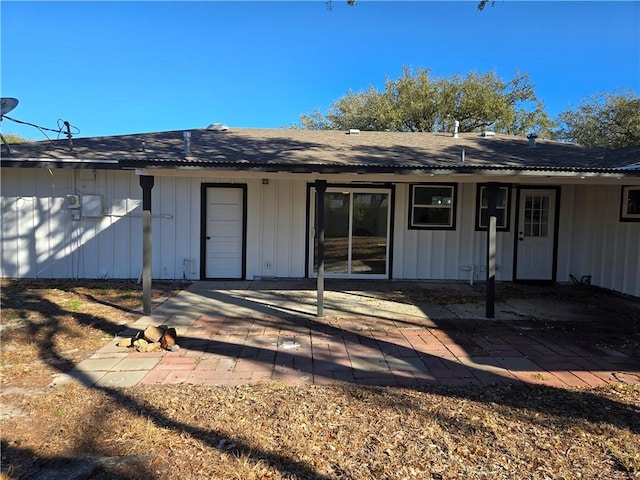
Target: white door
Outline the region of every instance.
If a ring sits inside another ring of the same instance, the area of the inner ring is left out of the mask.
[[[243,204],[244,192],[243,188],[233,188],[211,187],[206,189],[206,196],[205,271],[206,278],[241,279],[243,275],[244,221],[243,216],[244,208]]]
[[[555,229],[556,191],[552,189],[521,189],[520,193],[518,219],[518,228],[516,280],[553,280]]]

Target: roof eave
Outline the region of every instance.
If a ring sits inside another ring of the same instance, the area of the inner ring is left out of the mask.
[[[2,167],[21,168],[49,168],[72,169],[99,169],[103,170],[120,169],[120,163],[116,160],[102,160],[98,161],[94,160],[66,159],[51,159],[33,158],[7,159],[3,158],[0,162]]]
[[[640,170],[633,170],[614,168],[596,168],[576,167],[571,169],[540,167],[529,168],[525,167],[477,166],[468,165],[450,166],[426,165],[422,167],[412,166],[381,166],[313,164],[296,165],[286,164],[247,164],[195,162],[187,165],[182,162],[163,161],[144,164],[137,162],[121,162],[122,168],[151,170],[155,169],[196,170],[214,170],[240,172],[289,173],[312,174],[393,174],[402,176],[416,174],[460,175],[523,176],[535,177],[588,178],[605,178],[640,177]]]

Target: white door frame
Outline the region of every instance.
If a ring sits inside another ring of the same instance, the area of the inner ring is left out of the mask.
[[[200,236],[201,240],[200,257],[200,280],[215,279],[246,279],[246,274],[247,214],[247,184],[203,183],[201,186],[201,232]],[[239,276],[229,277],[207,277],[207,252],[208,245],[207,230],[208,214],[209,216],[207,197],[209,189],[214,188],[225,188],[223,189],[236,188],[242,190],[242,234],[241,257],[241,271]]]
[[[560,187],[556,186],[537,186],[517,185],[516,204],[516,210],[514,246],[513,277],[514,281],[533,281],[556,282],[557,273],[558,236],[559,224],[560,200]],[[525,271],[521,255],[524,251],[522,247],[527,240],[527,236],[524,231],[523,200],[525,195],[530,195],[535,193],[548,194],[550,199],[547,238],[549,243],[548,247],[550,251],[546,258],[547,260],[546,268],[541,268],[539,273]]]

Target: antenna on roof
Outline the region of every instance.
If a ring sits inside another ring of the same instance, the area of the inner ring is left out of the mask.
[[[6,97],[0,99],[1,109],[1,116],[3,116],[11,111],[18,105],[19,101],[15,98]]]
[[[73,143],[72,139],[71,126],[69,122],[65,120],[64,119],[63,123],[66,129],[66,134],[68,141],[69,151],[73,151]]]
[[[18,105],[19,101],[16,98],[6,97],[0,99],[0,122],[4,118],[5,114],[9,113],[11,111]],[[6,147],[9,154],[11,154],[11,150],[9,145],[6,141],[4,137],[0,131],[0,138],[2,142]]]

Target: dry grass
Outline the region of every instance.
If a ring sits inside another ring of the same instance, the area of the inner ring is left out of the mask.
[[[53,374],[66,371],[109,341],[126,324],[139,317],[141,304],[141,287],[134,282],[120,281],[84,281],[80,283],[69,281],[17,281],[1,280],[2,307],[1,314],[1,329],[2,339],[0,385],[43,386],[49,383]],[[159,300],[173,294],[180,287],[168,284],[157,284],[152,295]]]
[[[93,459],[99,465],[89,479],[200,479],[205,478],[255,480],[302,479],[579,479],[640,479],[640,386],[619,385],[598,389],[558,389],[540,386],[421,388],[361,387],[356,385],[289,387],[272,383],[249,387],[212,387],[189,385],[159,385],[117,390],[89,388],[73,383],[54,388],[42,388],[46,376],[72,365],[103,344],[136,314],[129,312],[139,307],[139,295],[128,296],[131,285],[23,285],[3,284],[2,405],[7,417],[2,421],[2,474],[6,479],[33,478],[59,464],[70,464],[72,458]]]

